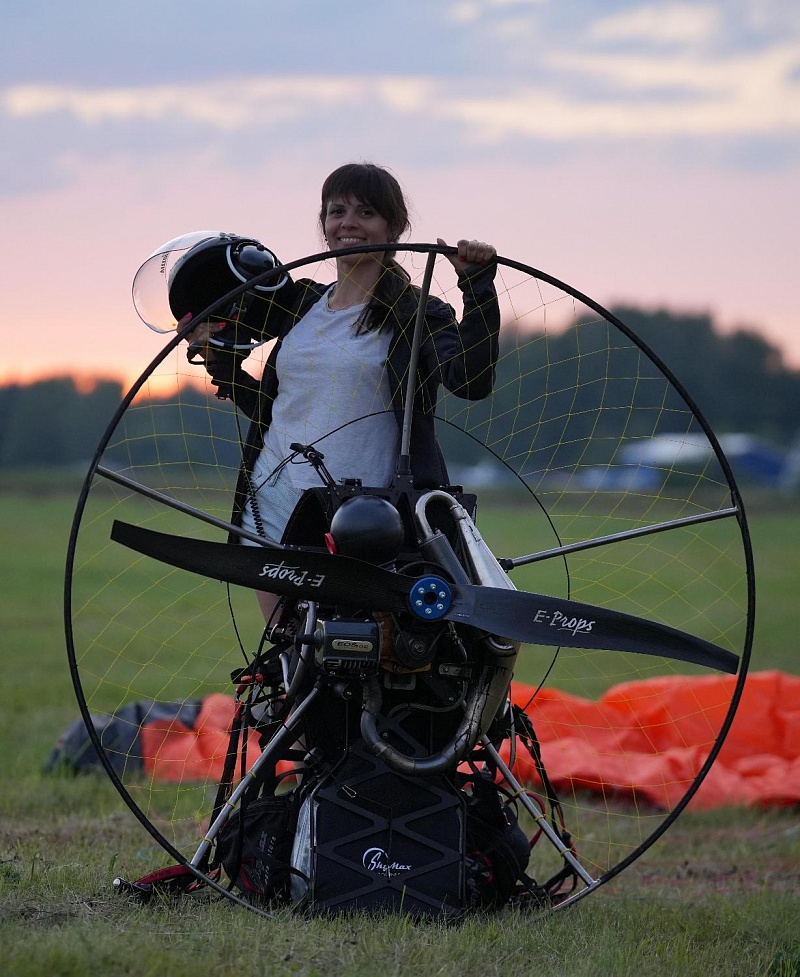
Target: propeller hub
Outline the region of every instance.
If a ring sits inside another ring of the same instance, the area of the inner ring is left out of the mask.
[[[442,578],[434,576],[426,576],[415,582],[409,594],[409,601],[412,612],[418,617],[424,620],[437,620],[443,617],[451,607],[453,599],[451,588]]]

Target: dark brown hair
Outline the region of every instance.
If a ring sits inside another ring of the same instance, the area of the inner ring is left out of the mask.
[[[402,189],[396,178],[387,170],[373,163],[348,163],[334,170],[323,183],[321,194],[320,225],[323,231],[329,202],[334,199],[345,199],[351,195],[361,202],[370,206],[387,222],[389,243],[395,243],[410,227],[408,209]],[[359,321],[357,330],[381,330],[391,326],[391,314],[398,301],[410,287],[410,277],[394,258],[394,251],[386,251],[384,259],[384,270],[374,290],[372,298]]]
[[[370,206],[386,221],[389,229],[389,242],[396,242],[410,227],[408,211],[403,192],[397,179],[387,170],[372,163],[349,163],[338,168],[327,177],[322,186],[321,197],[320,224],[324,228],[328,203],[335,198],[346,198],[351,195],[361,202]]]

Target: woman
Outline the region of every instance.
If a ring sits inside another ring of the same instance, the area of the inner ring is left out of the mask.
[[[306,279],[289,282],[259,306],[263,334],[278,338],[259,381],[242,369],[242,354],[205,346],[209,337],[226,326],[224,322],[204,322],[186,337],[191,344],[206,349],[206,366],[221,397],[231,399],[251,418],[232,521],[278,541],[304,488],[320,485],[319,475],[289,447],[296,442],[319,448],[334,479],[359,478],[365,486],[388,486],[396,469],[418,294],[390,248],[338,257],[333,286]],[[457,254],[448,257],[457,274],[465,309],[460,324],[450,306],[431,296],[426,306],[411,430],[410,465],[416,488],[447,485],[447,471],[435,437],[434,414],[439,386],[469,400],[481,399],[491,392],[498,349],[499,313],[493,282],[496,267],[494,247],[478,240],[459,240]],[[324,182],[319,220],[326,243],[331,250],[396,243],[409,227],[407,206],[399,183],[388,171],[373,164],[350,163],[335,170]],[[267,621],[274,610],[275,598],[267,593],[258,595]]]

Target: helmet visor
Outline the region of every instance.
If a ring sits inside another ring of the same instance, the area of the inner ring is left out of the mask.
[[[169,291],[173,270],[190,249],[205,241],[229,238],[222,232],[211,230],[200,230],[187,233],[169,241],[157,249],[141,266],[134,277],[132,288],[133,303],[138,315],[148,327],[159,333],[167,333],[177,329],[177,322],[170,306]]]

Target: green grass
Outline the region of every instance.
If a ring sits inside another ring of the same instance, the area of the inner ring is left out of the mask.
[[[405,918],[301,920],[286,912],[265,920],[224,900],[177,901],[140,908],[113,894],[110,880],[117,874],[135,878],[152,862],[156,845],[104,778],[73,779],[43,775],[40,768],[60,732],[78,715],[64,652],[62,590],[66,544],[77,492],[72,485],[58,495],[33,481],[25,491],[9,485],[0,495],[3,589],[0,635],[3,675],[0,750],[0,969],[9,975],[230,975],[452,975],[535,974],[737,975],[800,974],[800,818],[796,810],[734,810],[682,815],[664,837],[631,867],[572,909],[557,913],[474,916],[460,925],[415,924]],[[800,508],[759,499],[749,513],[756,560],[759,600],[752,669],[800,672],[800,661],[792,642],[800,564]],[[511,548],[519,527],[511,518],[486,511],[486,534],[506,534]]]

